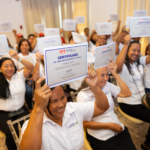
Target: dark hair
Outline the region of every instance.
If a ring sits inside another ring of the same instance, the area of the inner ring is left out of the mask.
[[[88,29],[88,30],[90,29],[86,27],[84,30],[85,33],[86,29]]]
[[[5,77],[4,77],[2,72],[0,72],[0,88],[1,86],[0,94],[0,98],[6,99],[10,97],[11,95],[9,87],[9,84]],[[14,75],[17,71],[17,69],[12,59],[4,57],[5,58],[0,59],[0,69],[4,61],[5,62],[7,60],[11,60],[13,63],[15,70]]]
[[[145,53],[145,57],[147,54],[148,56],[147,51],[150,50],[150,44],[148,44],[148,46],[146,48]]]
[[[34,37],[34,34],[29,34],[28,39],[32,36]]]
[[[128,55],[129,49],[132,45],[133,44],[138,43],[136,44],[142,45],[137,41],[133,41],[131,42],[130,43],[130,44],[128,48],[127,53],[125,60],[125,65],[126,65],[128,70],[131,75],[133,75],[132,71],[129,60]],[[138,63],[136,64],[139,71],[140,71],[139,68],[140,63],[139,58],[138,58],[136,62]]]
[[[121,31],[124,33],[129,34],[128,31],[124,30],[125,31]]]
[[[22,44],[24,41],[28,42],[29,47],[30,47],[29,51],[31,52],[31,46],[30,42],[26,39],[22,39],[19,43],[18,48],[18,53],[22,52],[21,51],[21,49],[20,49]]]
[[[72,35],[69,39],[69,44],[70,42],[73,37]]]
[[[8,46],[13,49],[13,47],[12,47],[10,42],[8,38],[7,37],[7,42],[8,40],[9,44]]]
[[[91,37],[90,41],[95,45],[96,44],[96,40],[95,42],[92,38],[94,34],[97,34],[97,32],[94,32]]]

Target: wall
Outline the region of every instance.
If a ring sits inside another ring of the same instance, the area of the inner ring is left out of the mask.
[[[111,13],[117,14],[117,0],[89,0],[89,27],[91,30],[95,29],[94,25],[99,22],[106,22],[111,18],[109,17]],[[114,31],[116,27],[116,23],[113,23],[113,29]]]
[[[22,33],[24,36],[25,37],[26,37],[25,22],[24,24],[23,13],[22,7],[21,0],[0,0],[0,21],[11,21],[12,23],[13,29],[17,30],[18,33]],[[6,35],[9,39],[11,43],[12,46],[15,45],[16,41],[14,36],[12,32],[1,32],[0,34],[6,34]],[[23,28],[24,29],[20,29],[20,24]]]

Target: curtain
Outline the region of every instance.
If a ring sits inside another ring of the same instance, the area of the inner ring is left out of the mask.
[[[34,29],[34,24],[43,23],[45,26],[45,28],[62,28],[63,20],[66,19],[75,19],[75,17],[80,16],[85,16],[85,23],[83,24],[78,24],[77,27],[79,30],[79,32],[83,34],[83,31],[85,27],[87,27],[88,18],[87,17],[87,1],[89,0],[22,0],[22,5],[23,9],[24,17],[26,28],[27,35],[28,35],[35,32]],[[63,35],[66,41],[68,41],[68,32],[64,31]]]
[[[119,17],[121,20],[122,27],[124,25],[125,25],[126,20],[127,16],[133,16],[134,9],[135,10],[147,10],[147,16],[150,16],[150,0],[117,0],[117,4],[118,4],[117,10]],[[144,56],[145,54],[145,50],[147,46],[150,41],[150,38],[146,37],[142,37],[141,40],[141,52]]]

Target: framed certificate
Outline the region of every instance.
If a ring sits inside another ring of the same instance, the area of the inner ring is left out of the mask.
[[[11,32],[12,30],[12,23],[9,21],[5,22],[7,21],[3,22],[0,22],[0,32]]]
[[[83,43],[87,42],[86,36],[80,34],[75,32],[72,32],[72,34],[74,42],[79,43]]]
[[[130,33],[131,37],[146,37],[150,36],[150,17],[132,17],[131,20]]]
[[[112,22],[107,22],[103,23],[97,23],[96,26],[96,30],[98,35],[111,35],[112,33]]]
[[[110,14],[110,18],[111,22],[118,22],[119,20],[118,14]]]
[[[76,26],[77,22],[72,19],[67,19],[63,20],[63,30],[66,31],[76,31]]]
[[[85,23],[85,16],[78,16],[77,18],[76,16],[76,20],[77,24],[80,24]]]
[[[40,52],[43,54],[44,54],[44,48],[51,47],[61,46],[61,42],[60,35],[56,35],[58,36],[54,36],[39,38],[37,38],[38,47]]]
[[[143,17],[147,15],[147,10],[134,10],[134,14],[133,17]]]
[[[44,28],[44,31],[45,37],[52,36],[60,35],[60,33],[59,28]]]
[[[0,55],[7,54],[9,53],[9,49],[7,41],[6,35],[0,35]]]
[[[107,45],[96,47],[95,54],[95,63],[94,68],[97,69],[95,68],[100,68],[108,65],[109,62],[110,64],[110,60],[111,58],[114,62],[115,60],[115,55],[116,47],[116,43],[114,42],[112,43]]]
[[[35,31],[38,33],[44,33],[44,24],[34,24]]]
[[[45,66],[46,84],[51,88],[60,85],[76,80],[87,76],[87,58],[88,44],[86,43],[82,43],[84,44],[80,44],[70,45],[52,48],[45,48],[44,54],[45,60]]]

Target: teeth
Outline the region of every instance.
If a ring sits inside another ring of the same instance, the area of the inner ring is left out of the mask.
[[[57,112],[59,112],[63,111],[63,109],[62,109]]]

